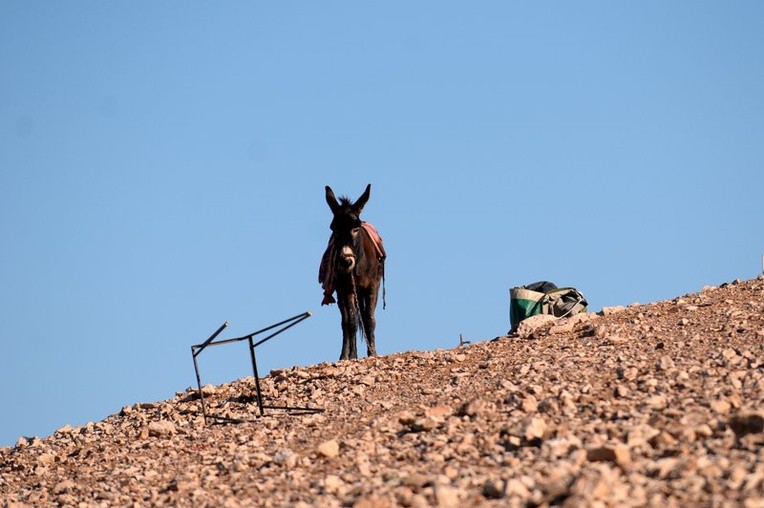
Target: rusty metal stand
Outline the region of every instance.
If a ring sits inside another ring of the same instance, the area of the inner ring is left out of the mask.
[[[305,312],[244,336],[230,339],[215,341],[218,336],[228,325],[228,320],[224,323],[207,339],[203,343],[191,346],[200,402],[206,424],[209,418],[217,422],[242,423],[250,420],[246,420],[208,414],[205,403],[197,357],[208,347],[244,341],[248,342],[253,373],[256,396],[260,417],[265,415],[265,409],[284,410],[289,412],[306,413],[324,412],[322,408],[264,405],[258,374],[255,349],[259,346],[311,316],[311,312]],[[255,342],[254,337],[265,332],[278,328],[280,328],[261,340]]]

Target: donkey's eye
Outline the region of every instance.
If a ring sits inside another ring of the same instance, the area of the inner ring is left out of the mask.
[[[356,235],[359,233],[360,229],[360,227],[356,227],[351,230],[351,234],[355,236]]]

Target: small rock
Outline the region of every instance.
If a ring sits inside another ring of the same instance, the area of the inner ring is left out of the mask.
[[[56,430],[55,434],[71,435],[75,430],[75,428],[70,425],[67,424],[57,430]]]
[[[703,438],[707,438],[713,436],[713,431],[709,425],[705,424],[701,424],[693,428],[693,431],[696,437]]]
[[[679,459],[675,457],[667,457],[656,460],[652,466],[657,468],[657,473],[658,477],[663,479],[667,478],[672,475],[677,471],[679,464]]]
[[[54,486],[52,492],[54,495],[58,495],[71,492],[74,489],[75,485],[74,481],[68,479],[59,482]]]
[[[428,432],[437,428],[439,423],[443,419],[436,420],[431,417],[426,417],[424,418],[419,418],[411,424],[410,429],[413,432]]]
[[[646,400],[646,404],[651,408],[656,409],[665,409],[668,404],[668,400],[666,396],[662,395],[655,395],[650,397]]]
[[[723,415],[729,413],[732,406],[729,401],[722,399],[717,400],[713,400],[710,404],[711,409],[717,413]]]
[[[517,333],[520,338],[529,338],[534,335],[534,333],[554,323],[558,318],[551,315],[543,314],[540,314],[529,317],[519,323]]]
[[[620,379],[624,379],[628,381],[635,380],[638,376],[639,372],[636,367],[618,367],[616,370],[616,376]]]
[[[434,490],[436,506],[447,508],[455,508],[460,506],[460,493],[459,489],[446,485],[436,485]]]
[[[658,363],[658,367],[660,370],[667,371],[675,368],[675,363],[671,357],[664,355],[659,359]]]
[[[56,457],[55,454],[51,453],[42,453],[37,459],[38,464],[43,465],[49,465],[55,462]]]
[[[415,414],[410,411],[403,411],[397,415],[398,422],[402,425],[409,426],[413,424],[417,419]]]
[[[231,470],[235,472],[243,472],[248,470],[249,468],[249,464],[245,461],[237,458],[232,461],[231,466]]]
[[[217,387],[211,384],[207,384],[202,387],[201,391],[203,396],[208,397],[212,396],[213,395],[217,392]]]
[[[622,470],[627,471],[631,468],[631,457],[629,449],[626,445],[618,444],[616,445],[605,445],[588,449],[587,452],[587,459],[591,462],[611,462],[616,464],[621,467]]]
[[[344,483],[340,477],[330,474],[325,477],[324,482],[324,486],[327,492],[332,493],[336,493],[339,489]]]
[[[535,413],[538,409],[538,402],[535,396],[529,395],[523,399],[522,404],[522,408],[524,412],[529,413]]]
[[[745,499],[742,504],[743,508],[764,508],[764,496],[760,497],[753,498],[753,497]]]
[[[574,478],[572,472],[565,467],[558,467],[552,470],[548,478],[540,485],[542,493],[547,500],[553,501],[559,498],[565,497],[569,494],[569,490]]]
[[[585,313],[580,313],[573,316],[567,318],[570,323],[577,324],[582,323],[596,319],[599,316],[595,313],[591,312]]]
[[[550,333],[554,334],[561,333],[569,333],[574,331],[578,325],[592,320],[598,317],[598,315],[594,313],[580,313],[569,317],[560,319],[554,324],[550,330]]]
[[[72,494],[68,493],[64,493],[57,496],[56,501],[59,506],[74,506],[77,502],[77,498]]]
[[[607,339],[610,345],[621,345],[629,343],[632,339],[630,337],[617,335],[611,335],[607,337]]]
[[[575,328],[575,324],[568,319],[561,319],[551,327],[549,333],[552,334],[560,334],[573,332]]]
[[[526,420],[524,426],[523,435],[527,441],[531,441],[535,439],[542,439],[546,430],[547,426],[546,422],[542,418],[538,417],[533,417]]]
[[[425,416],[435,419],[443,419],[453,414],[453,407],[444,405],[440,405],[438,406],[431,407],[425,410]]]
[[[469,401],[462,406],[460,410],[459,414],[463,416],[476,417],[483,413],[486,409],[488,405],[486,401],[480,398],[476,398]]]
[[[174,435],[177,431],[176,425],[173,422],[165,420],[158,421],[154,421],[149,423],[148,428],[148,435],[152,437],[164,437]]]
[[[739,413],[731,417],[729,421],[729,426],[738,438],[741,438],[749,434],[757,434],[764,433],[764,415],[752,412],[750,413]]]
[[[373,494],[361,497],[355,501],[352,508],[392,508],[395,504],[384,497]],[[305,503],[305,508],[311,508],[318,505]],[[409,506],[413,506],[409,500],[406,505]],[[294,508],[298,508],[295,504]]]
[[[414,472],[410,474],[402,479],[401,482],[404,486],[412,487],[414,490],[418,490],[422,488],[431,482],[430,478],[426,475]]]
[[[318,446],[317,451],[320,455],[326,458],[332,458],[336,457],[339,453],[339,443],[334,439],[330,440],[322,443]]]
[[[279,465],[284,465],[290,469],[296,465],[299,458],[292,450],[287,448],[277,451],[273,458],[273,462]]]
[[[552,456],[556,458],[563,457],[567,455],[571,448],[571,442],[564,438],[555,438],[546,441],[544,445],[550,452]]]
[[[489,499],[500,499],[504,497],[506,492],[506,482],[501,479],[494,479],[492,480],[488,480],[483,486],[482,492],[483,496]]]
[[[506,490],[505,495],[511,497],[518,497],[525,500],[529,498],[530,492],[528,488],[520,479],[516,478],[510,478],[506,483]]]

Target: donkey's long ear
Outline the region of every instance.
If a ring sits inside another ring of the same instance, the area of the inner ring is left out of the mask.
[[[330,187],[326,185],[325,189],[326,195],[326,201],[331,210],[333,214],[336,214],[340,207],[339,203],[337,201],[334,193]]]
[[[364,207],[368,201],[370,196],[370,184],[368,184],[365,190],[362,195],[358,198],[354,204],[352,205],[356,212],[356,213],[360,214]]]

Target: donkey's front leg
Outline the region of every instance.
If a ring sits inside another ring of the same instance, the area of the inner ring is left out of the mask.
[[[342,350],[340,360],[355,359],[357,358],[356,336],[358,327],[355,309],[355,303],[351,297],[340,298],[338,302],[340,308],[342,319],[342,325],[343,339]]]

